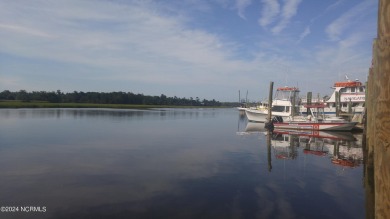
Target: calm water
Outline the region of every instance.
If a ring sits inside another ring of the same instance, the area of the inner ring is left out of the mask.
[[[149,110],[53,109],[0,109],[0,206],[19,207],[18,212],[0,212],[0,218],[284,218],[365,218],[365,196],[361,136],[348,133],[326,136],[330,138],[315,138],[302,135],[290,135],[286,133],[277,133],[267,136],[260,124],[247,122],[235,109],[171,109]],[[31,206],[30,211],[26,213],[26,206]]]

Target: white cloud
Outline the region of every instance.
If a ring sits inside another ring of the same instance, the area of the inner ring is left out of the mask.
[[[282,5],[279,4],[278,0],[262,0],[263,6],[261,17],[259,20],[259,24],[264,28],[272,24],[273,23],[277,23],[271,28],[271,32],[275,35],[279,34],[283,30],[286,28],[290,21],[296,14],[298,10],[298,7],[302,0],[284,0]]]
[[[241,0],[210,2],[194,8],[188,7],[197,2],[191,0],[162,4],[157,1],[88,1],[66,0],[51,1],[41,0],[22,2],[0,0],[0,52],[3,56],[0,65],[1,80],[3,89],[21,89],[36,88],[41,89],[82,90],[85,86],[94,91],[125,89],[137,92],[164,94],[182,96],[196,96],[221,100],[229,100],[229,91],[234,97],[238,89],[248,88],[250,93],[256,93],[256,99],[267,93],[268,81],[285,82],[287,72],[302,81],[314,80],[311,76],[313,72],[323,75],[328,75],[329,63],[341,66],[341,61],[352,64],[357,60],[363,68],[369,54],[361,54],[356,49],[368,35],[360,35],[361,29],[351,32],[337,43],[331,43],[318,40],[315,47],[305,48],[303,43],[296,44],[298,36],[293,39],[289,38],[290,34],[269,36],[259,30],[243,40],[244,32],[237,37],[223,31],[220,24],[226,25],[226,20],[217,24],[218,16],[225,16],[224,11],[238,10],[239,15],[245,18],[245,10],[255,1]],[[261,17],[258,21],[261,26],[276,33],[283,31],[297,13],[300,0],[284,1],[282,6],[277,0],[262,0],[263,7]],[[300,34],[299,42],[310,34],[314,35],[314,30],[307,26]],[[191,24],[203,22],[205,13],[211,24],[192,27]],[[250,50],[243,50],[242,44],[247,44]],[[373,27],[371,19],[365,27]],[[130,90],[140,86],[143,90]],[[248,26],[252,23],[240,20]],[[309,77],[302,77],[306,73]],[[32,65],[34,70],[30,71]]]
[[[288,24],[290,23],[290,19],[297,14],[298,7],[302,0],[284,0],[285,4],[283,6],[280,20],[278,24],[274,27],[272,28],[271,32],[275,34],[281,33],[280,32],[284,29],[285,29]]]
[[[299,41],[298,39],[297,43],[301,42],[306,36],[307,36],[311,33],[310,26],[307,26],[304,31],[303,31],[299,37]]]
[[[53,36],[47,33],[37,30],[20,26],[16,25],[8,24],[4,24],[0,23],[0,29],[2,29],[5,31],[13,31],[18,33],[27,34],[32,36],[43,37],[53,37]]]
[[[99,66],[110,67],[114,66],[130,69],[140,64],[152,64],[157,65],[162,62],[179,62],[197,65],[205,65],[211,67],[217,63],[223,62],[229,58],[230,51],[225,47],[223,42],[216,36],[200,30],[186,28],[181,22],[168,16],[164,16],[139,5],[121,6],[99,2],[89,3],[83,1],[81,5],[76,1],[73,7],[62,5],[41,4],[45,7],[32,9],[28,15],[32,18],[28,20],[19,20],[16,25],[11,25],[12,17],[8,17],[0,27],[7,31],[2,35],[8,46],[1,48],[5,52],[31,57]],[[41,39],[38,45],[35,38],[31,38],[31,34],[43,36],[57,35],[55,39]],[[45,26],[39,23],[46,19]],[[58,12],[56,7],[65,8]],[[46,15],[41,17],[43,10]],[[157,66],[155,74],[158,74]]]
[[[368,11],[366,10],[374,5],[374,1],[369,0],[365,0],[359,4],[349,10],[341,16],[335,20],[329,25],[327,26],[326,30],[325,30],[328,36],[331,41],[336,41],[340,40],[340,36],[352,25],[356,23],[358,19],[366,14],[364,13]]]
[[[44,87],[39,83],[30,78],[34,73],[49,71],[53,78],[62,78],[64,73],[69,80],[85,81],[85,87],[92,80],[118,81],[139,84],[159,84],[160,90],[168,95],[164,90],[173,84],[182,86],[197,85],[209,85],[213,87],[223,84],[227,87],[235,85],[242,72],[248,72],[255,67],[242,60],[233,60],[235,43],[222,40],[218,35],[209,33],[203,30],[190,28],[180,18],[165,14],[146,3],[126,3],[126,5],[119,5],[105,1],[89,2],[81,1],[65,1],[43,2],[33,1],[22,5],[12,2],[0,8],[0,19],[2,23],[0,35],[1,43],[0,52],[6,54],[45,63],[29,75],[24,75],[18,86],[11,86],[17,89],[22,88],[27,89],[26,84],[30,83],[30,87]],[[49,65],[65,65],[70,69],[53,72]],[[18,17],[19,11],[24,11],[24,16]],[[66,90],[64,86],[57,89]],[[7,67],[11,72],[13,67]],[[21,66],[18,71],[23,71]],[[66,84],[56,83],[61,86]]]
[[[266,27],[274,21],[279,14],[280,12],[280,5],[277,0],[262,0],[262,2],[264,6],[261,13],[261,18],[259,19],[259,23],[262,27]]]
[[[246,19],[245,14],[245,10],[252,2],[252,0],[236,0],[236,6],[238,11],[238,15],[243,19]]]

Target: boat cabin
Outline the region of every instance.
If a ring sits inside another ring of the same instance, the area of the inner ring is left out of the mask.
[[[272,109],[270,109],[274,112],[281,112],[288,113],[288,115],[297,114],[299,111],[299,103],[300,105],[299,96],[299,89],[295,87],[286,87],[288,86],[284,87],[277,88],[272,104]],[[293,104],[295,107],[295,109],[292,108]]]

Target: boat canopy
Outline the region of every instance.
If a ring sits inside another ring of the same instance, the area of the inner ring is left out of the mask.
[[[284,87],[277,88],[277,91],[298,91],[299,93],[299,89],[295,87],[286,87],[288,86]]]
[[[334,85],[334,87],[357,87],[362,86],[362,83],[358,81],[351,81],[347,82],[336,82]]]

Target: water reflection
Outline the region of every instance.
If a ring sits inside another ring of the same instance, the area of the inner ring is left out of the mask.
[[[245,117],[237,116],[236,109],[183,109],[137,110],[66,109],[0,110],[0,185],[0,202],[9,205],[28,205],[47,206],[47,214],[8,214],[9,218],[286,218],[364,218],[364,194],[361,184],[362,166],[351,167],[343,176],[334,171],[337,165],[330,163],[336,152],[339,158],[357,158],[352,154],[348,155],[345,151],[355,148],[360,144],[354,134],[350,140],[327,139],[296,133],[275,133],[265,136],[264,123],[247,123]],[[323,146],[333,141],[339,141],[338,148]],[[324,155],[318,156],[313,152],[305,154],[305,151],[323,151]]]
[[[373,159],[367,147],[365,148],[364,137],[363,133],[339,132],[309,131],[285,130],[276,130],[272,133],[268,133],[264,128],[264,123],[259,123],[247,122],[245,128],[241,130],[240,135],[251,135],[255,134],[260,135],[265,134],[267,137],[267,172],[281,174],[285,176],[293,172],[296,176],[285,177],[283,178],[291,184],[298,178],[300,183],[306,186],[308,182],[313,181],[321,188],[321,192],[315,194],[327,193],[334,197],[340,196],[338,201],[343,200],[349,202],[353,199],[364,196],[365,200],[364,209],[365,213],[354,214],[356,216],[340,216],[340,214],[329,215],[329,218],[334,217],[352,218],[356,217],[363,218],[375,218],[374,213],[375,209],[374,178]],[[358,188],[360,184],[355,182],[363,182],[364,194],[358,194],[359,189],[352,191],[344,183],[355,184]],[[298,163],[304,167],[297,172],[292,169]],[[309,175],[316,178],[303,180],[298,176],[302,174],[306,177]],[[363,172],[363,176],[348,178],[358,172]],[[316,202],[324,203],[318,195]],[[313,215],[313,219],[324,216]],[[327,206],[333,201],[328,200]],[[335,174],[328,174],[333,171]],[[353,211],[357,209],[349,209]]]
[[[313,155],[311,156],[329,157],[332,164],[344,167],[356,167],[362,164],[363,162],[362,134],[353,134],[349,132],[336,132],[314,131],[281,130],[274,130],[270,143],[274,151],[275,159],[296,159],[299,154],[298,152],[298,148],[302,148],[302,155],[307,156]]]
[[[293,159],[297,158],[298,154],[297,147],[299,147],[299,145],[297,145],[298,137],[295,135],[284,134],[275,132],[272,135],[271,141],[271,145],[274,151],[274,156],[278,159]]]
[[[297,159],[298,156],[313,156],[328,157],[333,165],[344,167],[356,167],[363,164],[363,145],[362,141],[363,137],[362,133],[317,131],[276,129],[272,133],[268,133],[264,126],[264,123],[248,122],[247,121],[245,129],[236,133],[240,135],[247,135],[255,133],[269,135],[267,139],[268,153],[269,155],[273,154],[274,158],[279,159]],[[272,169],[272,164],[269,162],[269,169]],[[273,159],[268,158],[269,161]],[[273,150],[271,154],[271,149]]]
[[[169,108],[147,109],[107,109],[95,108],[97,109],[89,108],[88,109],[82,108],[69,109],[61,108],[56,109],[0,109],[0,116],[3,118],[16,118],[25,119],[60,118],[67,118],[71,116],[76,119],[78,118],[91,117],[98,117],[102,118],[107,117],[127,118],[136,119],[167,119],[165,118],[173,119],[177,119],[188,118],[186,119],[209,117],[211,118],[216,116],[215,109],[200,109],[196,110],[183,108],[178,109],[176,108]]]

